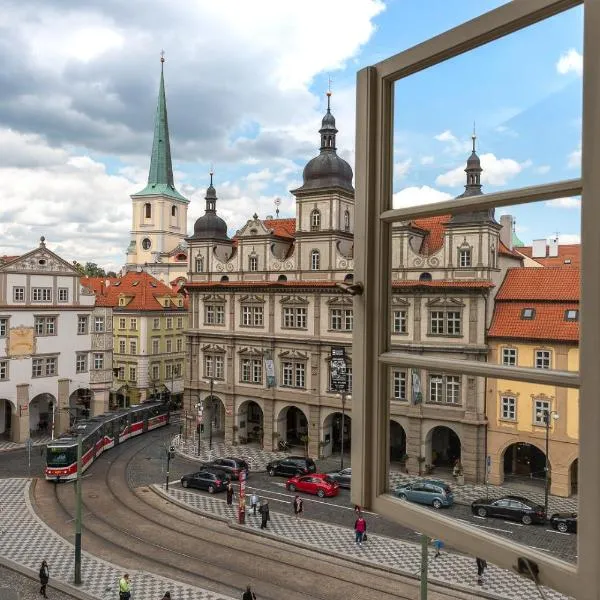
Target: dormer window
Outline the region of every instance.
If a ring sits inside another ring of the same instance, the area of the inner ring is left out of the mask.
[[[317,250],[313,250],[311,253],[311,270],[316,271],[316,270],[320,270],[320,252]]]
[[[458,252],[458,262],[460,267],[470,267],[472,264],[471,248],[460,248]]]
[[[564,264],[571,264],[571,262],[572,262],[570,258],[568,258],[564,260]]]
[[[310,221],[310,225],[311,231],[318,231],[320,230],[321,222],[321,215],[319,210],[318,209],[314,209],[311,213]]]
[[[249,257],[249,271],[254,272],[258,271],[258,257],[253,255]]]
[[[578,321],[579,315],[579,310],[575,309],[569,309],[565,311],[565,320],[568,321]]]
[[[535,315],[535,309],[533,308],[523,308],[521,312],[521,319],[526,320],[530,320],[534,319]]]
[[[144,210],[145,218],[150,220],[152,211],[150,203],[146,203],[144,206]]]
[[[346,210],[344,214],[344,230],[346,231],[350,231],[350,214],[348,210]]]

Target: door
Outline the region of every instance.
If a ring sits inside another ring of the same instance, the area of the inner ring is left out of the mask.
[[[501,517],[508,518],[510,511],[509,501],[505,500],[497,500],[491,504],[490,508],[490,512],[491,516]]]
[[[412,488],[407,495],[409,499],[415,502],[422,503],[427,503],[426,493],[424,484],[413,484]]]
[[[285,460],[280,463],[279,469],[282,474],[288,476],[292,476],[296,474],[297,468],[295,464],[288,460]]]

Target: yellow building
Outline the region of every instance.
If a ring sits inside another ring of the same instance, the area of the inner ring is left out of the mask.
[[[545,480],[546,446],[549,458],[550,494],[565,497],[577,492],[578,425],[579,413],[578,390],[505,380],[487,379],[486,414],[488,422],[487,443],[487,454],[489,458],[489,482],[496,485],[505,482]],[[579,300],[580,278],[579,267],[526,267],[510,269],[497,295],[491,324],[488,334],[491,362],[510,366],[577,371],[579,361]]]

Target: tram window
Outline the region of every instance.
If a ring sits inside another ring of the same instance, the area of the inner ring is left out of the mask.
[[[47,459],[47,465],[50,467],[57,467],[66,466],[75,462],[76,458],[75,448],[53,447],[49,446],[46,453]]]

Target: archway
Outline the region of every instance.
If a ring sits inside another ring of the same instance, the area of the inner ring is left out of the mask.
[[[279,435],[279,439],[286,442],[291,446],[300,446],[304,447],[305,443],[302,438],[308,435],[308,421],[304,412],[295,406],[288,406],[281,410],[278,417],[276,430]]]
[[[242,443],[258,443],[262,448],[263,444],[264,420],[263,412],[258,403],[252,400],[247,400],[240,405],[237,414],[238,440]]]
[[[91,413],[91,403],[93,396],[93,392],[88,388],[79,388],[72,392],[69,398],[69,406],[68,410],[69,414],[69,422],[71,426],[76,422],[90,417]]]
[[[454,466],[456,460],[461,459],[461,442],[459,437],[454,430],[445,426],[436,426],[428,433],[427,438],[429,454],[428,458],[430,458],[432,466],[449,468]]]
[[[570,489],[570,494],[574,495],[578,494],[578,459],[575,459],[571,464],[569,469]]]
[[[53,407],[56,400],[52,394],[48,393],[42,393],[35,396],[29,403],[29,429],[31,434],[38,434],[42,435],[47,434],[51,431],[53,415]]]
[[[130,406],[129,393],[129,388],[127,384],[124,384],[114,392],[111,392],[109,402],[109,409],[113,411]]]
[[[324,419],[322,430],[322,438],[323,455],[329,456],[333,454],[341,455],[342,447],[342,435],[343,437],[343,444],[344,456],[348,456],[351,449],[351,418],[346,411],[343,416],[343,428],[342,425],[342,412],[333,412]]]
[[[390,462],[405,462],[406,450],[406,434],[404,428],[400,424],[393,420],[390,420]]]
[[[514,479],[525,478],[528,480],[537,480],[543,482],[545,478],[545,470],[546,458],[544,452],[532,444],[522,442],[518,442],[509,445],[504,451],[503,460],[503,470],[505,479],[511,478]]]
[[[13,411],[13,406],[10,400],[6,399],[0,399],[0,437],[10,439],[12,425]]]
[[[212,396],[208,396],[201,401],[204,407],[204,423],[208,425],[212,428],[212,435],[218,437],[224,437],[225,421],[225,407],[223,401],[217,396],[213,394]]]

